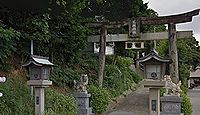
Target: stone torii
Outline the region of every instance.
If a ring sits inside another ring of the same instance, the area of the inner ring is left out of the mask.
[[[132,33],[135,33],[134,37],[130,36],[130,30],[131,32],[130,26],[131,20],[132,22],[135,18],[125,20],[123,21],[103,22],[91,22],[87,24],[88,27],[93,28],[100,28],[101,30],[101,34],[99,35],[89,36],[88,38],[88,42],[100,42],[99,61],[99,68],[98,72],[99,80],[100,87],[103,81],[103,74],[105,63],[105,52],[106,42],[111,41],[139,41],[152,40],[165,39],[169,39],[169,55],[173,62],[170,66],[170,76],[172,77],[172,81],[176,83],[179,81],[178,68],[178,59],[176,42],[176,38],[191,38],[192,36],[192,31],[188,31],[178,32],[176,30],[176,24],[179,23],[191,22],[193,16],[198,15],[200,10],[199,9],[188,12],[176,15],[165,16],[149,18],[150,17],[144,17],[136,18],[135,21],[134,21],[136,25],[133,27],[137,27],[136,28],[132,30]],[[163,24],[168,24],[168,32],[148,33],[140,33],[140,29],[142,25],[161,25]],[[126,26],[129,25],[129,35],[127,34],[107,35],[107,29],[110,28],[118,28],[124,26]]]
[[[144,17],[141,18],[141,24],[144,25],[155,25],[164,24],[168,24],[168,28],[169,46],[169,53],[170,57],[172,60],[173,61],[171,65],[170,63],[170,76],[172,77],[172,81],[176,83],[178,83],[179,79],[178,66],[178,58],[176,42],[176,24],[181,23],[191,22],[193,16],[199,15],[199,13],[200,9],[198,9],[188,12],[176,15],[165,16],[152,18]]]

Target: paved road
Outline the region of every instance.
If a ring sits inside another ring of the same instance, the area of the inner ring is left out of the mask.
[[[189,96],[191,101],[193,110],[192,115],[200,115],[200,89],[192,89],[194,90],[189,90],[188,92],[188,96]]]
[[[149,104],[148,99],[149,101],[149,97],[148,94],[149,96],[148,90],[147,88],[143,88],[141,87],[139,88],[135,91],[131,93],[125,98],[122,101],[119,105],[115,105],[117,106],[112,110],[110,110],[106,113],[109,115],[148,115],[148,108]]]

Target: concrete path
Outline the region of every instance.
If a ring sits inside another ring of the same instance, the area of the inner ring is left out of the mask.
[[[192,90],[188,90],[188,95],[190,98],[192,105],[193,110],[192,115],[200,115],[200,89],[190,89]]]
[[[106,111],[106,115],[148,115],[148,110],[149,104],[148,99],[149,101],[149,92],[148,94],[149,90],[147,88],[139,87],[137,90],[131,93],[126,97],[117,105],[116,105],[114,109],[110,110],[107,113]]]

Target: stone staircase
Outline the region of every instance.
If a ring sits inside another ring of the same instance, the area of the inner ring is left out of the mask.
[[[148,88],[145,88],[141,86],[138,89],[133,92],[132,92],[122,99],[111,108],[104,113],[102,114],[105,115],[147,115],[149,114],[148,110],[149,106],[149,92]]]

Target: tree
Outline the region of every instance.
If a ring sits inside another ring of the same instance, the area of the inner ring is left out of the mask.
[[[183,85],[187,86],[187,80],[189,76],[190,69],[190,65],[191,66],[195,67],[200,64],[200,56],[199,58],[200,53],[199,51],[200,47],[198,43],[195,38],[181,39],[181,38],[177,40],[177,45],[179,65],[179,72],[180,80],[182,81]],[[168,41],[164,40],[162,40],[158,43],[157,50],[161,56],[166,56],[168,55]]]
[[[85,0],[73,0],[69,1],[63,0],[52,0],[38,1],[30,0],[29,2],[21,0],[17,3],[23,2],[23,4],[17,6],[16,4],[10,4],[9,1],[3,1],[2,4],[5,4],[0,6],[0,18],[2,22],[6,27],[10,27],[14,30],[20,33],[21,35],[17,41],[16,51],[15,53],[19,55],[22,59],[22,61],[26,59],[30,54],[29,48],[30,40],[34,40],[34,54],[47,56],[50,52],[50,56],[55,55],[54,61],[66,64],[66,63],[72,61],[84,47],[86,44],[87,29],[83,22],[81,16],[80,18],[79,13],[85,6]],[[26,5],[29,6],[29,3],[34,3],[32,7],[26,7]],[[41,3],[45,7],[40,7]]]
[[[121,0],[117,0],[119,1],[113,0],[89,0],[86,8],[83,10],[82,15],[83,16],[90,19],[90,20],[94,20],[102,22],[108,22],[112,21],[119,22],[127,19],[128,18],[143,16],[151,15],[152,16],[156,16],[156,12],[150,9],[148,9],[147,3],[144,4],[142,0],[125,0],[127,1]],[[106,33],[107,32],[109,33],[110,32],[112,33],[114,29],[113,29],[110,31],[104,27],[106,27],[106,24],[105,24],[101,26],[103,27],[98,27],[101,28],[100,46],[99,61],[99,71],[98,69],[99,86],[102,86],[103,80],[104,69],[105,63],[105,51],[101,51],[104,50],[105,50],[105,42],[106,44],[104,37],[101,36],[105,35],[103,36],[107,35]],[[124,30],[127,32],[128,32],[128,28],[126,27],[122,27],[120,28],[124,28],[120,30]],[[101,31],[104,30],[106,30],[106,32],[105,31]],[[107,24],[107,25],[111,26],[108,24]],[[113,28],[115,28],[114,25]],[[146,26],[149,27],[151,26]]]

